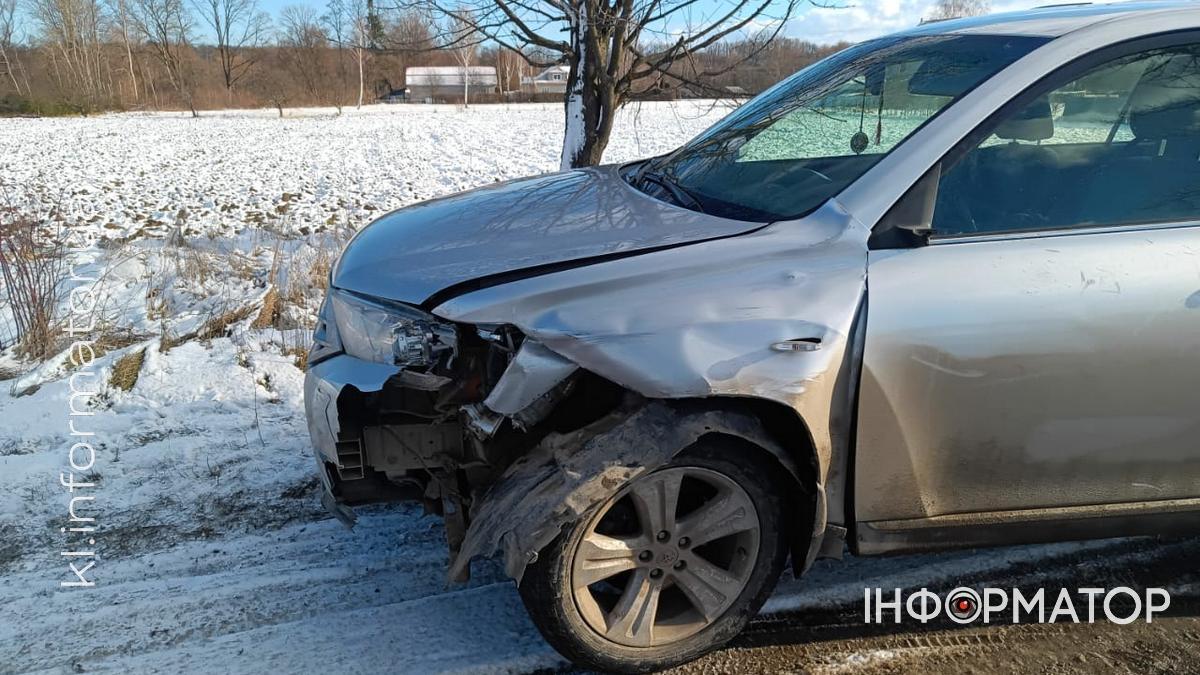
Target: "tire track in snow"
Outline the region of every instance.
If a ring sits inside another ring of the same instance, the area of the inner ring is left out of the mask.
[[[107,569],[95,589],[62,591],[54,588],[49,565],[7,575],[0,583],[0,611],[4,617],[21,617],[19,624],[0,632],[0,672],[52,671],[189,672],[300,672],[318,664],[337,664],[339,672],[377,672],[402,666],[405,672],[525,671],[561,663],[526,618],[515,589],[491,565],[481,565],[471,586],[449,590],[445,583],[446,553],[439,522],[407,506],[368,511],[352,533],[331,520],[287,527],[275,532],[188,543],[126,559],[105,561]]]
[[[320,664],[345,672],[522,672],[567,666],[542,640],[527,618],[516,591],[493,564],[478,565],[474,582],[466,588],[448,588],[444,581],[446,554],[440,522],[411,506],[368,508],[352,533],[331,520],[286,526],[276,531],[175,544],[167,549],[107,562],[99,587],[84,592],[55,590],[48,569],[34,561],[0,581],[1,616],[20,617],[20,624],[0,633],[0,672],[63,672],[79,668],[91,672],[302,672]],[[1041,578],[1066,582],[1092,565],[1135,565],[1156,550],[1143,539],[1024,547],[878,559],[823,560],[802,580],[787,579],[735,651],[756,650],[755,645],[796,641],[803,653],[821,655],[823,638],[799,627],[810,621],[853,635],[863,586],[890,587]],[[1160,552],[1196,544],[1157,545]],[[994,643],[993,638],[979,638],[979,645]],[[892,650],[896,641],[880,640]]]

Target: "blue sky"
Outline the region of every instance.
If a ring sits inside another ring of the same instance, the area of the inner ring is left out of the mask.
[[[930,13],[936,0],[841,0],[837,9],[820,8],[806,2],[802,4],[786,28],[787,36],[806,39],[819,43],[846,41],[854,42],[882,35],[913,26]],[[1053,3],[1057,0],[992,0],[993,11],[1007,11]],[[326,0],[260,0],[264,9],[276,17],[283,7],[292,4],[308,4],[322,9]],[[727,6],[727,0],[700,0],[692,17],[697,22]]]

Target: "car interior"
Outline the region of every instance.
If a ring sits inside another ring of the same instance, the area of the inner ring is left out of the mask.
[[[963,234],[1193,220],[1200,209],[1200,59],[1189,49],[1147,69],[1133,89],[1106,141],[1089,143],[1044,143],[1056,136],[1055,102],[1045,95],[995,127],[991,136],[1000,143],[982,145],[965,155],[941,180],[933,225],[936,234]],[[1126,125],[1130,140],[1116,140],[1118,127]]]

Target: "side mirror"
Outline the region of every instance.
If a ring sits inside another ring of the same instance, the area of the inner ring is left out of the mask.
[[[933,232],[932,224],[941,174],[941,164],[938,163],[923,175],[893,207],[884,218],[882,224],[886,227],[904,230],[920,236],[926,236]]]
[[[924,243],[933,230],[932,223],[941,175],[941,163],[939,162],[914,183],[910,188],[876,225],[869,241],[869,246],[873,249],[907,248]]]

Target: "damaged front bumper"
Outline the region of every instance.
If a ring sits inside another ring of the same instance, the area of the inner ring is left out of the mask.
[[[309,367],[305,375],[304,396],[309,431],[316,457],[319,462],[329,462],[343,468],[338,459],[337,441],[340,424],[337,401],[344,388],[350,387],[359,392],[379,392],[390,377],[398,372],[397,367],[365,361],[343,354],[331,358]]]
[[[346,505],[345,482],[364,479],[366,470],[362,449],[361,437],[353,433],[342,436],[342,416],[339,406],[344,391],[357,401],[364,394],[381,391],[388,379],[396,374],[397,367],[365,361],[342,353],[310,366],[305,372],[304,397],[308,428],[322,488],[321,502],[340,521],[351,527],[355,520],[354,512]]]
[[[459,529],[466,527],[466,508],[518,455],[535,444],[544,432],[534,428],[571,392],[576,366],[533,341],[526,341],[514,353],[505,356],[493,378],[472,375],[488,369],[464,351],[461,367],[438,374],[364,360],[344,353],[327,357],[309,367],[305,380],[305,402],[309,431],[322,485],[322,502],[335,517],[350,526],[355,520],[350,506],[376,501],[420,500],[432,511],[448,517],[448,530],[456,528],[449,515],[457,517]],[[458,536],[451,534],[451,547],[456,548]]]
[[[382,501],[415,500],[443,518],[451,557],[450,576],[455,582],[468,578],[471,558],[502,554],[507,574],[519,580],[525,567],[564,526],[607,498],[633,477],[661,466],[705,435],[714,434],[741,439],[770,452],[804,490],[797,507],[816,524],[810,546],[818,545],[825,534],[824,486],[801,480],[816,471],[799,465],[752,413],[727,410],[717,401],[666,401],[647,399],[586,371],[538,342],[525,338],[497,364],[491,347],[460,342],[453,361],[434,373],[367,361],[344,353],[326,357],[309,367],[305,381],[305,405],[326,508],[345,524],[354,525],[353,505]],[[797,559],[810,563],[816,550],[796,551]],[[486,335],[480,344],[492,344]]]

